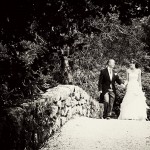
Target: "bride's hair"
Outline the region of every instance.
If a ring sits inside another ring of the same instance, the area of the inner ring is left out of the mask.
[[[139,64],[135,59],[131,59],[130,61],[130,65],[131,63],[136,65],[134,66],[137,68],[139,68]]]

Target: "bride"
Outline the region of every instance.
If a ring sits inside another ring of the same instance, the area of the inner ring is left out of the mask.
[[[140,120],[146,120],[147,118],[147,114],[146,110],[148,107],[146,103],[146,98],[143,91],[142,92],[141,75],[141,70],[136,68],[135,65],[136,63],[133,59],[130,63],[130,66],[128,70],[127,68],[126,75],[126,80],[125,84],[126,88],[126,93],[124,98],[121,104],[119,119]]]

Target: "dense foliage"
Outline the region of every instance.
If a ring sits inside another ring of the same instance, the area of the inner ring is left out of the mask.
[[[150,55],[150,51],[149,26],[150,22],[147,17],[149,14],[149,0],[110,0],[103,1],[95,0],[35,0],[13,0],[15,1],[2,0],[0,6],[0,37],[1,41],[0,50],[0,80],[1,84],[0,91],[0,99],[1,106],[12,106],[17,105],[30,99],[34,99],[42,92],[62,82],[61,68],[62,64],[62,53],[69,47],[69,56],[74,64],[73,72],[74,80],[74,84],[80,85],[91,93],[94,97],[98,95],[94,93],[97,88],[97,82],[99,71],[105,64],[106,60],[110,57],[113,57],[121,65],[125,65],[130,57],[136,58],[141,64],[145,71],[149,71],[149,66],[147,57]]]

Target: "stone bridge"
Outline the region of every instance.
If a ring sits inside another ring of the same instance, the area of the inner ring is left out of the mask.
[[[95,118],[101,118],[103,110],[103,105],[101,105],[95,100],[90,97],[84,90],[77,86],[71,85],[60,85],[56,87],[51,89],[50,89],[45,93],[38,99],[32,102],[27,103],[23,103],[20,107],[10,108],[5,110],[4,114],[1,114],[0,121],[0,144],[3,150],[37,150],[58,130],[67,122],[72,118],[77,115],[86,117]]]

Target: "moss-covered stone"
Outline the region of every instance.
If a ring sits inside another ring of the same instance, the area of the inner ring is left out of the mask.
[[[51,136],[59,129],[69,120],[75,115],[79,115],[98,118],[100,114],[100,110],[101,108],[98,102],[93,99],[83,90],[77,86],[71,85],[60,85],[52,89],[47,90],[47,92],[43,94],[41,99],[38,99],[33,102],[27,103],[23,103],[20,107],[10,108],[5,110],[5,114],[0,119],[0,141],[4,147],[5,150],[23,150],[25,149],[30,150],[37,149]]]

